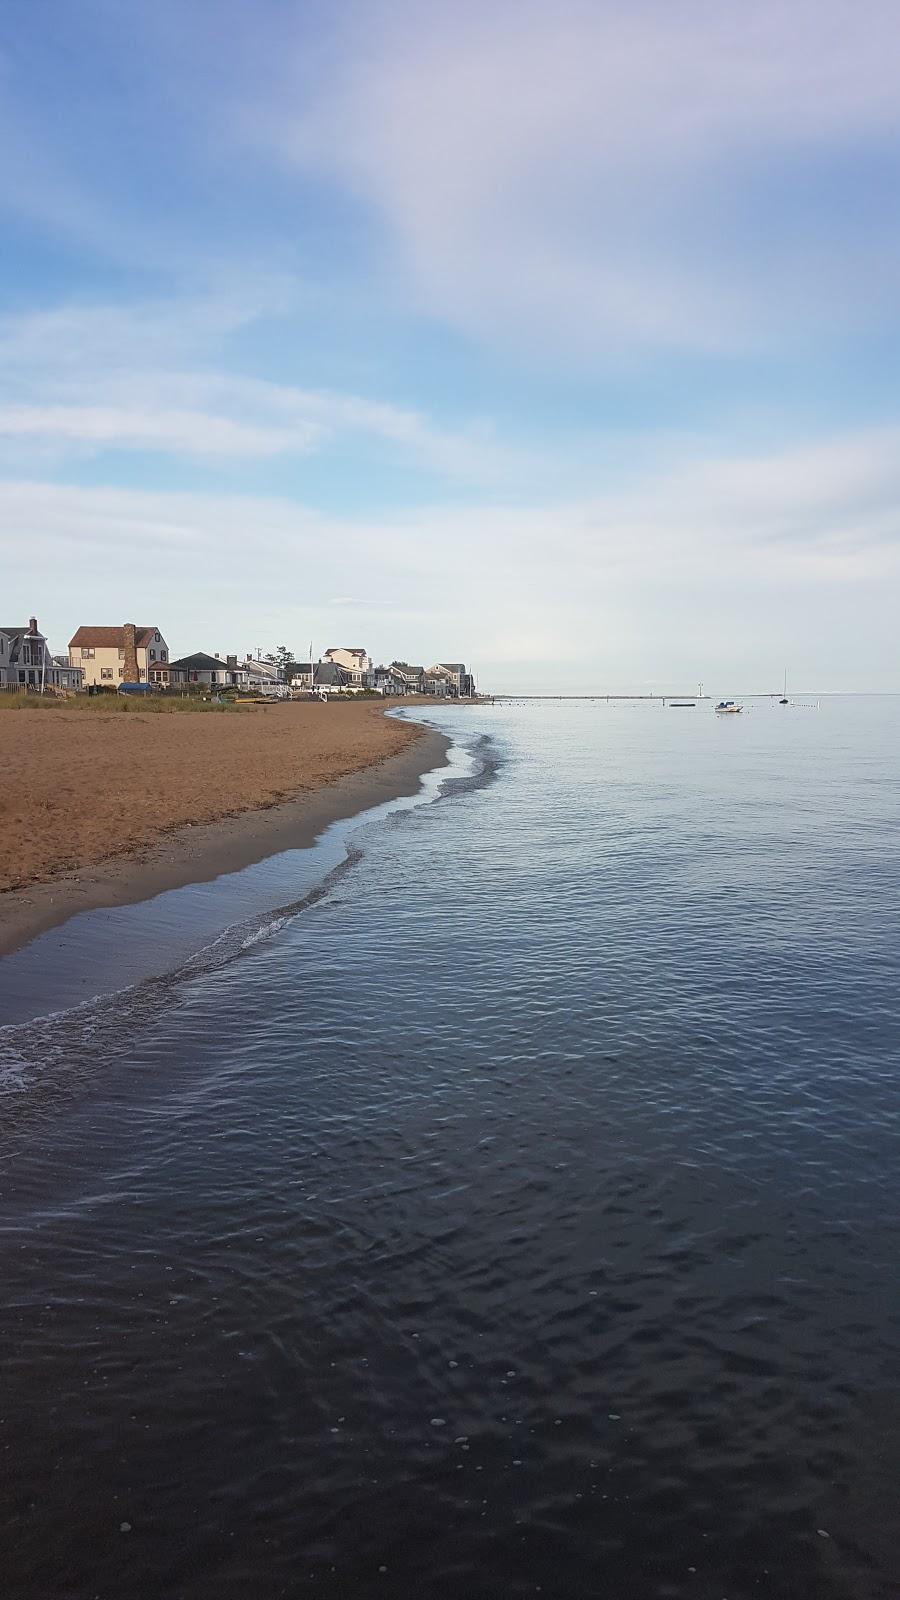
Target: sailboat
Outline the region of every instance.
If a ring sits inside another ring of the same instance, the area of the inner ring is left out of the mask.
[[[786,670],[785,668],[783,692],[783,697],[780,699],[779,704],[784,706],[790,704],[787,698],[786,681]]]

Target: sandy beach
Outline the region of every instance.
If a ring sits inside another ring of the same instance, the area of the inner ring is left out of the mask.
[[[245,708],[230,714],[85,714],[63,710],[6,712],[0,718],[0,754],[6,771],[22,774],[23,782],[8,785],[0,803],[0,955],[82,910],[139,900],[188,882],[206,880],[288,848],[309,845],[331,821],[417,789],[421,775],[443,761],[448,741],[430,730],[385,716],[383,703],[329,704],[294,703]]]

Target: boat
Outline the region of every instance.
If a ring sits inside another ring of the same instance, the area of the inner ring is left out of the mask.
[[[783,692],[783,697],[780,699],[779,704],[784,706],[790,704],[787,698],[786,685],[786,670],[785,668]]]
[[[696,702],[692,701],[673,701],[675,700],[669,702],[669,706],[675,708],[691,708],[695,707]]]
[[[743,709],[741,705],[732,700],[722,701],[716,705],[715,710],[717,714],[735,714],[740,713]]]

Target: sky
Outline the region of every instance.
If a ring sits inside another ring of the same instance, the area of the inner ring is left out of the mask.
[[[0,25],[0,609],[13,623],[34,614],[57,651],[81,624],[158,624],[175,654],[364,645],[376,660],[465,660],[493,692],[721,691],[796,690],[900,690],[900,12],[888,0],[290,0],[4,0]]]

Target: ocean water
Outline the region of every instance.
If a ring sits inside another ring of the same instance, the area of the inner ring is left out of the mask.
[[[218,886],[213,923],[207,896],[189,890],[113,922],[97,913],[0,964],[0,1414],[0,1545],[5,1592],[19,1600],[270,1600],[283,1596],[551,1597],[555,1600],[893,1600],[900,1592],[900,1452],[897,1156],[900,1023],[900,700],[853,697],[787,707],[751,701],[742,717],[628,702],[537,703],[434,711],[455,742],[454,765],[408,802]],[[140,927],[172,931],[170,968],[138,982]]]

